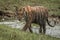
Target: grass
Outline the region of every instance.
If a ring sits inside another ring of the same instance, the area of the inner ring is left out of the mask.
[[[46,7],[51,11],[48,13],[53,14],[60,15],[60,8],[59,10],[60,6],[60,0],[0,0],[0,10],[5,10],[3,9],[8,8],[10,10],[15,11],[14,5],[18,5],[16,6],[21,7],[27,5],[36,6],[41,5]],[[0,40],[60,40],[59,38],[52,37],[47,35],[41,34],[37,34],[26,32],[24,32],[18,29],[9,27],[5,25],[0,25]],[[53,9],[53,10],[52,11],[52,9]]]
[[[8,8],[10,10],[15,11],[15,8],[12,6],[17,5],[19,7],[27,5],[35,6],[40,5],[47,7],[50,11],[49,13],[51,14],[55,14],[60,15],[60,8],[59,10],[60,6],[60,0],[0,0],[0,9],[2,10],[6,8]],[[52,9],[53,9],[53,10],[52,11]]]
[[[5,25],[0,25],[0,40],[60,40],[59,38],[52,37],[47,35],[41,34],[37,34],[26,32],[24,32],[18,29],[9,27]]]

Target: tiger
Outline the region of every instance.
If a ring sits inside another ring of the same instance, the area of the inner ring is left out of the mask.
[[[44,33],[45,35],[46,31],[46,22],[47,22],[49,26],[54,27],[54,25],[51,25],[48,19],[49,14],[48,13],[48,9],[46,7],[42,6],[31,6],[27,5],[29,6],[25,6],[21,8],[20,9],[15,6],[16,8],[16,16],[19,21],[23,18],[25,18],[23,19],[27,22],[26,23],[22,30],[24,31],[28,30],[26,29],[29,28],[29,30],[32,34],[33,32],[31,28],[31,23],[35,23],[39,25],[40,26],[39,31],[39,33]]]

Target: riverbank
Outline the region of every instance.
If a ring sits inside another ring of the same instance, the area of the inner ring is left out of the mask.
[[[55,27],[51,27],[47,25],[46,28],[46,35],[49,35],[55,37],[60,38],[60,24],[56,25]],[[1,24],[4,25],[5,25],[9,27],[20,29],[20,30],[24,27],[25,23],[26,22],[21,22],[17,20],[13,20],[15,21],[8,21],[0,22],[0,26]],[[32,29],[34,33],[39,34],[39,26],[33,25],[32,24]]]
[[[28,32],[24,32],[18,29],[9,27],[5,25],[1,25],[0,23],[0,40],[60,40],[60,38],[57,38],[46,35],[42,34],[37,34]]]

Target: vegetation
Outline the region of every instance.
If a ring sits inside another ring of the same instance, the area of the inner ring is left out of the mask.
[[[49,36],[42,34],[37,34],[26,32],[24,32],[18,29],[9,27],[5,25],[0,25],[0,40],[60,40],[59,38],[57,38]]]
[[[55,14],[60,15],[60,0],[0,0],[0,9],[3,9],[8,8],[10,10],[15,11],[14,6],[15,5],[19,7],[21,7],[27,5],[36,6],[41,5],[46,7],[51,11],[48,13],[53,14]]]
[[[5,10],[6,9],[10,10],[15,11],[14,5],[15,7],[15,5],[19,7],[26,6],[26,5],[37,6],[41,5],[46,7],[50,10],[49,13],[52,14],[60,15],[60,0],[0,0],[0,10]],[[0,25],[0,40],[60,40],[59,38],[57,38],[49,36],[42,34],[37,34],[26,32],[24,32],[18,29],[9,27],[5,25]]]

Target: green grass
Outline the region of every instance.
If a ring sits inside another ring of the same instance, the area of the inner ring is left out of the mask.
[[[19,7],[27,5],[35,6],[40,5],[47,7],[49,10],[50,8],[50,12],[48,13],[53,14],[55,14],[60,15],[60,8],[59,10],[60,6],[60,0],[0,0],[0,9],[2,10],[6,7],[10,10],[15,11],[15,8],[12,6],[17,5]],[[52,10],[53,8],[53,12]]]
[[[60,40],[59,38],[52,37],[47,35],[41,34],[37,34],[26,32],[24,32],[18,29],[9,27],[5,25],[0,25],[0,40]]]
[[[60,8],[59,10],[60,4],[60,0],[0,0],[0,10],[5,10],[3,9],[8,8],[10,10],[15,11],[14,5],[18,5],[16,6],[21,7],[27,5],[36,6],[41,5],[46,7],[51,10],[50,11],[49,13],[51,14],[55,14],[60,15]],[[18,29],[7,27],[9,26],[4,25],[0,25],[0,40],[60,40],[59,38],[57,38],[49,36],[42,34],[33,34],[35,33],[24,32]],[[53,10],[52,11],[52,9],[53,9]]]

